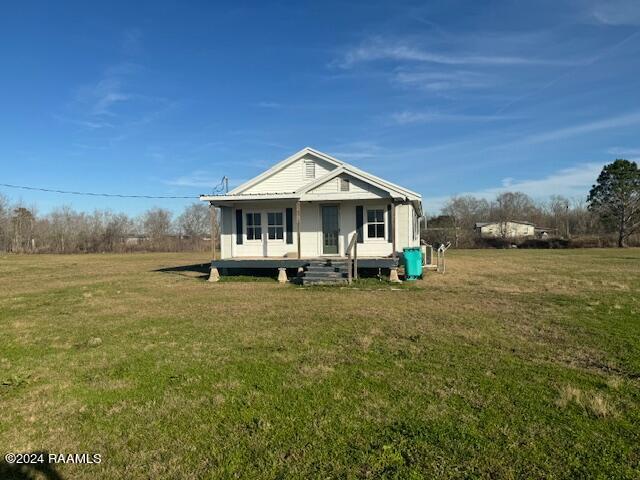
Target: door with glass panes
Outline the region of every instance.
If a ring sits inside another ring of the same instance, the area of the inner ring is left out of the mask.
[[[322,230],[322,251],[323,255],[337,255],[339,252],[338,244],[339,232],[339,208],[335,205],[323,205],[321,208]]]

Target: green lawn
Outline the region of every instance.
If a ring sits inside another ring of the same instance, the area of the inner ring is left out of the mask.
[[[207,283],[199,272],[161,272],[160,268],[206,262],[208,254],[157,254],[0,257],[0,452],[101,453],[100,465],[55,465],[62,478],[301,478],[640,478],[640,249],[596,250],[560,251],[449,251],[446,275],[431,273],[410,289],[369,281],[355,288],[305,288],[268,281]],[[0,465],[0,477],[6,478],[10,469]]]

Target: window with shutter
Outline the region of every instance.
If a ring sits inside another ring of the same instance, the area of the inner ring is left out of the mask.
[[[367,211],[367,238],[385,238],[385,233],[384,210],[382,209],[372,209]]]

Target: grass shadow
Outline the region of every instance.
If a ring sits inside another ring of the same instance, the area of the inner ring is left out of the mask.
[[[201,263],[199,264],[184,265],[162,268],[153,270],[153,272],[158,272],[170,274],[174,274],[190,278],[196,278],[202,280],[207,280],[209,276],[211,264],[209,263]]]

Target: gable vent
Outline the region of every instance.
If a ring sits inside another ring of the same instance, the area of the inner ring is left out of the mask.
[[[305,160],[304,163],[304,172],[305,178],[315,178],[315,162],[311,160]]]
[[[339,183],[340,191],[343,192],[348,192],[350,189],[350,180],[346,178],[340,178],[340,185]]]

